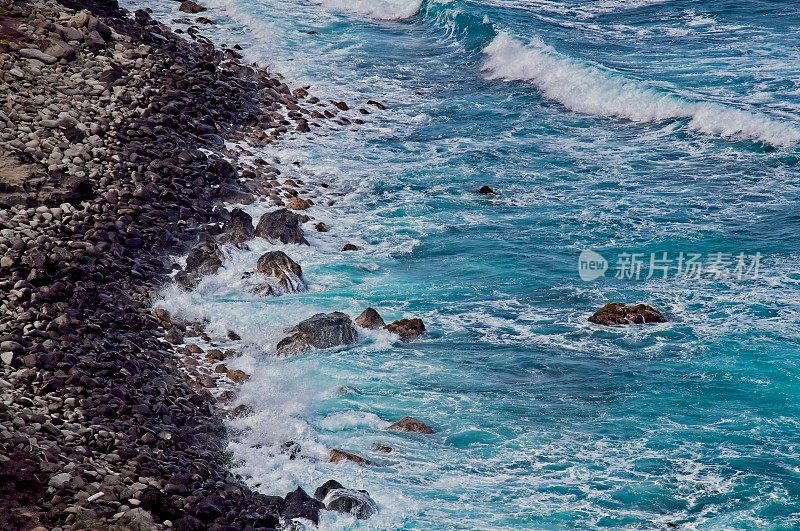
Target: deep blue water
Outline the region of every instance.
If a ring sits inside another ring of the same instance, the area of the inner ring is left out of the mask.
[[[303,266],[310,288],[307,293],[264,299],[247,293],[238,278],[269,245],[255,242],[250,252],[234,250],[225,270],[191,294],[168,290],[162,304],[187,316],[207,318],[220,338],[229,327],[244,336],[238,366],[253,374],[240,396],[257,414],[232,423],[237,470],[267,494],[283,494],[299,485],[310,491],[330,477],[374,495],[380,514],[365,523],[327,514],[322,528],[443,529],[664,528],[669,522],[690,528],[800,528],[800,340],[796,235],[800,227],[800,5],[791,1],[636,1],[410,0],[209,0],[209,15],[221,23],[209,31],[218,42],[243,44],[247,58],[284,73],[292,85],[310,84],[312,93],[361,105],[371,98],[387,103],[360,127],[323,126],[314,134],[289,138],[264,152],[283,161],[284,176],[331,183],[332,206],[320,200],[310,213],[330,226],[329,234],[309,233],[312,249],[283,248]],[[354,316],[373,305],[388,319],[420,315],[430,331],[425,339],[404,345],[381,333],[364,333],[357,348],[278,359],[270,355],[284,328],[318,311],[342,310]],[[607,301],[647,302],[667,314],[669,324],[615,329],[590,325],[586,317]],[[685,278],[670,270],[667,278],[646,278],[650,255],[665,252],[675,266],[680,253],[699,253],[704,267],[715,253],[725,253],[727,277]],[[578,274],[578,255],[589,248],[609,261],[607,275],[587,283]],[[409,413],[435,426],[436,434],[424,437],[385,431],[388,423]],[[640,279],[614,279],[619,253],[641,253],[645,263]],[[374,468],[324,462],[328,448],[345,448],[380,462]],[[738,254],[760,255],[758,274],[736,275]],[[304,458],[291,461],[277,450],[286,439],[301,442]],[[177,13],[174,1],[152,1],[159,13]],[[374,441],[394,447],[388,456],[371,452]],[[483,183],[499,192],[489,198],[473,193]],[[355,242],[363,251],[340,253],[343,242]],[[274,207],[254,205],[254,215]]]

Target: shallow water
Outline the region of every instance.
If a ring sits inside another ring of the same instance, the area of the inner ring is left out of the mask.
[[[527,529],[620,527],[655,528],[671,522],[699,528],[800,527],[798,257],[795,235],[800,227],[800,47],[800,7],[791,1],[476,1],[208,0],[209,16],[220,23],[207,31],[218,42],[242,43],[247,59],[270,65],[294,85],[310,84],[312,93],[363,105],[370,98],[388,104],[356,128],[322,127],[317,134],[288,138],[265,152],[283,162],[284,176],[328,182],[332,206],[321,200],[309,212],[331,228],[326,234],[307,231],[312,247],[279,246],[302,265],[310,291],[271,299],[251,295],[239,278],[271,244],[254,241],[250,251],[233,250],[225,269],[190,295],[172,287],[161,304],[188,317],[206,318],[221,338],[229,327],[242,334],[244,355],[231,366],[253,374],[239,396],[257,412],[232,424],[237,470],[267,494],[283,494],[299,485],[309,492],[328,478],[371,492],[381,511],[365,523],[326,513],[322,529]],[[372,305],[388,319],[422,316],[430,332],[425,339],[404,345],[383,332],[365,333],[357,348],[279,359],[269,356],[285,328],[319,311],[342,310],[353,316]],[[649,254],[718,253],[760,255],[759,275],[688,277],[614,279],[616,259],[621,252]],[[666,325],[612,329],[590,325],[586,318],[608,300],[645,301],[667,313]],[[606,276],[587,283],[578,275],[578,254],[592,248],[609,260]],[[437,434],[424,437],[384,431],[390,422],[408,413],[433,425]],[[345,448],[379,462],[376,467],[324,463],[329,448]],[[305,459],[290,460],[276,450],[286,440],[300,441]],[[154,11],[177,14],[177,2],[153,0]],[[388,456],[371,452],[373,441],[394,447]],[[484,183],[499,191],[494,197],[473,194]],[[345,241],[360,245],[362,252],[339,253]],[[247,207],[256,216],[268,207]]]

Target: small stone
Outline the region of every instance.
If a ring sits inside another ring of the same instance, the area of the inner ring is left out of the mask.
[[[45,64],[55,64],[58,60],[57,58],[51,55],[45,53],[40,50],[32,48],[27,48],[19,50],[19,55],[25,58],[37,60]]]
[[[6,365],[11,365],[12,362],[14,357],[14,353],[12,352],[3,352],[1,353],[0,354],[0,361]]]

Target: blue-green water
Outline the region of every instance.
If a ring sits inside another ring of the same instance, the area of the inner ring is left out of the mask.
[[[312,248],[283,247],[303,267],[310,289],[305,293],[265,299],[247,293],[238,278],[269,245],[255,241],[251,251],[235,251],[225,270],[191,294],[169,290],[164,304],[189,316],[208,318],[218,335],[235,328],[249,345],[235,365],[254,375],[239,396],[257,414],[232,423],[237,470],[268,494],[283,494],[299,485],[310,491],[330,477],[373,494],[380,513],[364,523],[328,513],[321,528],[438,529],[666,528],[667,524],[703,528],[800,528],[800,369],[797,243],[800,191],[800,6],[793,1],[481,1],[209,0],[215,40],[243,43],[247,59],[270,65],[295,85],[310,84],[312,93],[363,105],[370,98],[387,104],[358,127],[323,126],[316,134],[286,139],[264,154],[281,159],[284,176],[331,183],[331,205],[319,200],[310,213],[330,226],[330,233],[307,231]],[[353,316],[372,305],[388,319],[422,316],[430,333],[422,340],[402,345],[383,333],[364,333],[356,348],[279,359],[269,356],[284,328],[318,311],[342,310]],[[614,279],[615,260],[621,252],[676,256],[683,253],[760,255],[758,275],[649,278]],[[586,319],[598,306],[614,300],[649,303],[666,313],[669,324],[613,329],[590,325]],[[609,259],[609,272],[589,283],[578,276],[578,254],[591,248]],[[386,432],[388,423],[410,413],[437,429],[432,437]],[[328,448],[343,448],[376,460],[377,467],[325,463]],[[287,439],[301,442],[302,458],[291,461],[277,449]],[[473,191],[484,183],[496,189],[496,196],[478,196]],[[375,441],[395,448],[388,456],[370,450]],[[176,11],[176,2],[153,1],[160,12]],[[339,253],[344,242],[359,244],[363,251]]]

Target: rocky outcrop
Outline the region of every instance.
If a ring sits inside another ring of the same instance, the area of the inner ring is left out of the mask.
[[[357,340],[357,332],[350,317],[340,312],[334,312],[327,314],[321,313],[303,321],[288,331],[289,335],[280,341],[277,346],[277,354],[282,355],[298,354],[313,349],[323,349],[354,344]]]
[[[411,417],[406,416],[391,425],[386,429],[404,431],[425,434],[430,434],[435,433],[433,429],[424,423]]]
[[[252,239],[255,235],[255,230],[253,226],[253,221],[251,216],[239,208],[234,208],[230,214],[230,218],[226,220],[222,228],[222,234],[216,239],[222,243],[242,244]]]
[[[306,288],[302,277],[303,275],[301,267],[282,251],[270,251],[261,256],[258,261],[256,271],[271,278],[266,283],[259,285],[255,290],[262,295],[279,295],[285,293],[301,291]]]
[[[384,327],[390,332],[399,335],[402,341],[409,341],[424,334],[426,329],[422,320],[418,318],[412,318],[408,319],[403,319],[395,321]]]
[[[213,240],[208,240],[191,249],[186,259],[186,264],[183,270],[176,275],[176,280],[188,289],[193,289],[199,282],[203,276],[215,274],[223,264],[224,257],[218,245]]]
[[[355,320],[355,324],[363,328],[374,330],[382,328],[385,326],[385,322],[379,313],[373,307],[367,307]]]
[[[623,303],[608,303],[594,313],[588,320],[595,324],[610,326],[616,326],[636,324],[659,323],[665,323],[667,320],[662,313],[648,305],[644,304],[627,305]]]
[[[302,229],[300,216],[284,208],[264,214],[260,219],[256,227],[255,232],[256,236],[264,238],[273,243],[294,243],[304,245],[310,245],[305,237]]]
[[[186,13],[194,14],[206,11],[207,9],[204,7],[191,0],[185,0],[179,5],[179,10]]]

